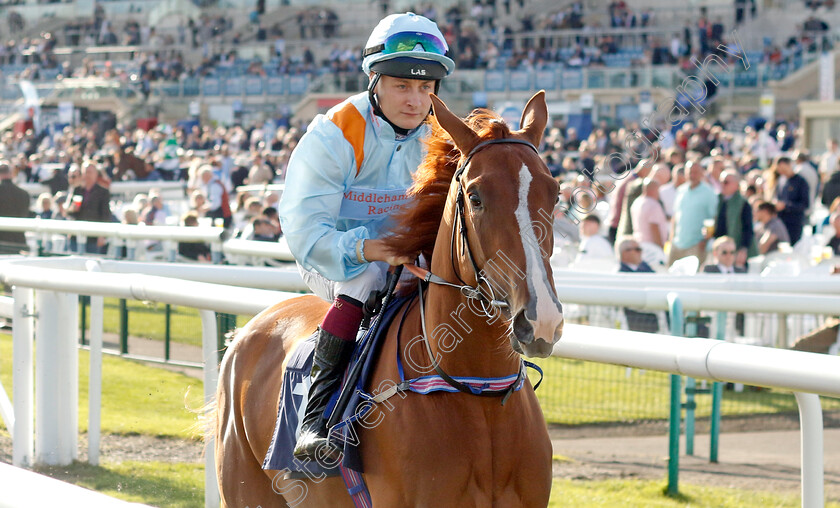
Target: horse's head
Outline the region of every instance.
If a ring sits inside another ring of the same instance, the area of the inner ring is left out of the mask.
[[[547,357],[562,334],[563,322],[562,306],[556,295],[549,259],[553,250],[553,211],[558,198],[558,186],[534,147],[539,146],[547,120],[547,111],[544,92],[539,92],[526,104],[518,131],[512,131],[498,118],[480,134],[450,111],[438,98],[433,96],[433,109],[438,123],[450,136],[461,154],[460,165],[451,183],[443,222],[452,232],[455,251],[451,253],[457,274],[469,283],[480,287],[484,299],[504,312],[510,320],[510,340],[514,351],[529,356]]]

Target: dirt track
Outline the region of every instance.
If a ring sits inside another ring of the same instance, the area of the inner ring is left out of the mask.
[[[799,493],[801,488],[800,467],[800,435],[798,430],[776,430],[772,431],[721,433],[717,464],[709,463],[709,434],[698,434],[695,439],[695,456],[685,456],[685,436],[681,436],[681,448],[679,482],[756,490]],[[668,438],[666,433],[654,436],[630,437],[563,438],[555,430],[552,442],[555,455],[569,458],[569,461],[555,461],[554,477],[584,480],[619,478],[667,479]],[[824,432],[824,482],[827,501],[840,502],[840,428],[832,428]]]

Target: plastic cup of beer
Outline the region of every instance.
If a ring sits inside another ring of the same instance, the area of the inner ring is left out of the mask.
[[[714,236],[715,232],[715,219],[705,219],[703,222],[703,231],[704,235],[710,238]]]

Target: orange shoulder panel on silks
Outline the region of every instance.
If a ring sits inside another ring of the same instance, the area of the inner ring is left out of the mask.
[[[356,176],[359,172],[364,158],[364,140],[365,136],[366,122],[364,118],[355,106],[351,103],[347,101],[341,108],[331,110],[328,114],[329,119],[343,132],[344,137],[353,147],[356,164]]]

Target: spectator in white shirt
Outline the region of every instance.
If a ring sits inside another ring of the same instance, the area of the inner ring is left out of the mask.
[[[601,220],[596,214],[591,214],[584,217],[580,223],[580,234],[581,238],[579,246],[579,252],[577,257],[577,261],[584,259],[609,259],[614,257],[614,250],[607,239],[600,233],[601,225]]]
[[[169,214],[168,208],[164,203],[161,197],[156,194],[150,194],[148,205],[142,213],[143,221],[146,225],[166,225]]]
[[[709,165],[709,171],[706,178],[708,183],[717,194],[720,194],[721,190],[720,176],[724,169],[725,169],[726,163],[724,158],[718,156],[713,159]]]
[[[679,60],[679,58],[682,54],[682,45],[679,36],[675,33],[671,40],[670,47],[670,52],[674,60]]]

